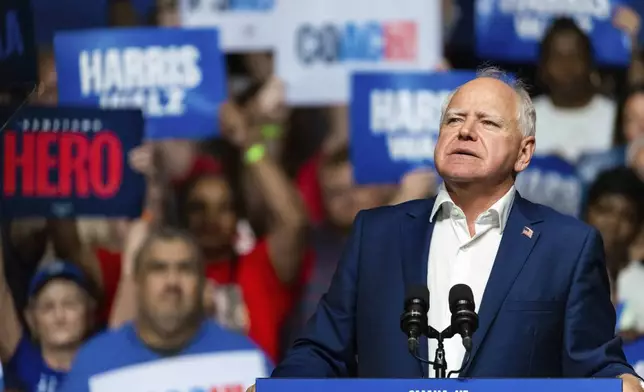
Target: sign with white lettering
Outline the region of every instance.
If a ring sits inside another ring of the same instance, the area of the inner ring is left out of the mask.
[[[111,392],[125,390],[131,390],[134,384],[138,390],[149,391],[204,391],[243,392],[250,386],[254,384],[256,378],[268,376],[263,355],[257,350],[242,350],[214,353],[196,354],[162,359],[126,367],[93,376],[89,380],[89,392]]]
[[[475,73],[467,71],[454,71],[435,73],[357,73],[352,76],[352,86],[350,123],[351,157],[354,168],[354,179],[358,184],[397,183],[405,173],[417,166],[433,166],[434,149],[438,137],[442,107],[450,93],[459,86],[475,78]]]
[[[415,0],[405,0],[403,7],[397,2],[388,0],[281,0],[276,3],[274,27],[278,33],[277,42],[276,72],[286,83],[287,102],[294,105],[316,105],[343,104],[348,102],[350,89],[350,74],[355,71],[389,70],[428,71],[434,69],[442,57],[442,27],[439,1]]]
[[[575,167],[570,163],[560,157],[547,155],[549,156],[534,156],[528,168],[517,176],[515,185],[520,194],[530,201],[548,206],[562,213],[573,216],[577,216],[581,212],[582,194],[583,189],[582,182]]]
[[[628,65],[631,58],[631,41],[624,33],[613,26],[612,19],[617,6],[628,4],[627,0],[538,0],[476,0],[475,17],[475,33],[477,53],[481,58],[517,62],[535,62],[538,56],[539,44],[551,21],[556,17],[565,16],[573,18],[577,23],[590,37],[593,44],[596,60],[600,63],[610,65]]]
[[[127,163],[127,153],[141,144],[143,135],[143,120],[140,110],[104,110],[89,108],[25,107],[0,135],[0,154],[2,161],[0,176],[0,214],[3,218],[93,216],[124,217],[140,217],[145,189],[145,181],[142,175],[134,171]]]
[[[221,33],[221,48],[227,52],[237,52],[267,50],[272,50],[276,43],[274,12],[275,0],[180,0],[182,24],[188,27],[206,27],[213,26],[218,28]]]
[[[105,108],[140,108],[146,117],[146,138],[207,138],[216,133],[218,108],[226,94],[224,57],[218,47],[218,32],[213,29],[205,29],[141,28],[137,29],[116,29],[58,33],[54,39],[60,103]]]

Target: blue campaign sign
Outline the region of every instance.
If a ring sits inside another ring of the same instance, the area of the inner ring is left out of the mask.
[[[354,166],[354,179],[359,184],[397,183],[407,171],[419,166],[433,166],[434,148],[438,135],[442,105],[453,89],[475,78],[475,73],[467,71],[454,71],[442,73],[371,72],[365,73],[357,73],[352,76],[350,119],[351,160]]]
[[[18,116],[10,122],[0,139],[0,149],[2,156],[0,215],[4,219],[31,217],[105,216],[112,217],[140,217],[145,189],[144,177],[130,169],[127,158],[128,152],[141,144],[143,136],[143,120],[140,110],[105,110],[85,108],[41,107],[27,107],[19,112]]]
[[[595,379],[317,379],[258,379],[256,384],[257,392],[326,392],[330,391],[339,392],[353,392],[357,391],[382,392],[401,391],[408,392],[434,391],[453,392],[545,392],[569,392],[574,390],[588,392],[622,392],[622,383],[620,379],[600,379]]]
[[[627,35],[613,26],[612,19],[617,6],[628,4],[628,0],[591,0],[553,1],[514,1],[492,0],[476,0],[475,17],[475,33],[477,53],[481,58],[512,62],[534,62],[538,58],[539,43],[552,20],[559,16],[571,16],[583,30],[587,32],[592,40],[597,62],[606,65],[629,65],[631,57],[631,42]]]
[[[225,67],[223,55],[218,46],[218,31],[213,29],[137,28],[125,29],[95,30],[57,34],[54,41],[59,90],[59,100],[61,104],[106,108],[141,108],[146,118],[145,137],[155,139],[168,138],[201,139],[216,135],[218,107],[226,98]]]
[[[552,155],[547,156],[534,156],[528,168],[517,176],[515,185],[520,194],[530,201],[548,206],[562,213],[576,217],[580,212],[583,193],[582,182],[574,166],[562,158]]]
[[[52,45],[56,31],[73,30],[106,27],[108,23],[108,5],[107,0],[31,0],[33,4],[36,42],[40,45]]]
[[[17,89],[27,92],[34,89],[37,78],[37,56],[34,35],[33,19],[29,0],[1,0],[0,5],[0,92],[13,91]]]

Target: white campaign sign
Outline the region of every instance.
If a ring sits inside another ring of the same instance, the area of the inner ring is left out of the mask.
[[[91,392],[106,392],[140,390],[148,392],[187,391],[199,389],[238,392],[243,392],[248,387],[255,383],[256,378],[267,377],[264,359],[259,351],[247,350],[239,351],[190,355],[179,357],[159,360],[131,366],[97,375],[90,378],[89,385]]]
[[[277,22],[272,25],[278,33],[276,56],[276,73],[285,81],[288,103],[292,105],[323,105],[348,103],[350,96],[350,76],[353,71],[386,70],[432,71],[442,58],[442,32],[440,0],[406,0],[402,2],[389,0],[277,0],[274,18]]]
[[[252,1],[257,8],[247,7],[239,9],[223,9],[228,0],[180,0],[180,8],[182,25],[186,27],[217,27],[220,32],[220,44],[223,50],[228,53],[252,51],[264,51],[273,50],[277,39],[274,25],[273,14],[274,2],[279,0],[256,0]]]

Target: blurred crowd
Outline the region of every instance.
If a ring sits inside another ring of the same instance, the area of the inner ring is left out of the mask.
[[[187,342],[205,316],[224,328],[247,336],[275,364],[314,311],[328,287],[357,211],[432,196],[441,180],[430,170],[411,171],[396,185],[355,185],[349,151],[348,110],[346,106],[294,108],[285,105],[283,82],[274,75],[271,52],[227,55],[230,100],[219,109],[221,138],[206,141],[172,140],[148,142],[129,153],[129,164],[147,178],[147,191],[144,214],[138,219],[26,219],[1,222],[0,287],[0,352],[7,389],[44,392],[58,391],[84,342],[103,330],[118,328],[136,319],[139,338],[160,357],[173,352],[169,341]],[[537,115],[537,154],[556,154],[576,165],[584,184],[584,208],[580,217],[601,232],[616,302],[628,303],[628,315],[620,326],[625,339],[636,339],[644,335],[644,71],[644,53],[635,43],[629,69],[599,69],[594,62],[592,42],[572,19],[560,18],[552,23],[541,44],[539,62],[532,66],[507,66],[532,84]],[[51,49],[41,48],[39,59],[40,84],[34,102],[40,105],[57,105],[57,76]],[[159,0],[153,12],[143,22],[167,27],[180,24],[175,2]],[[115,27],[142,25],[128,1],[113,1],[109,18]],[[446,45],[442,69],[473,68],[486,62]],[[615,15],[614,24],[636,40],[642,26],[639,14],[625,7]],[[444,0],[444,20],[451,21],[452,1]],[[85,360],[102,355],[87,348]],[[195,267],[194,260],[204,263],[204,269]]]

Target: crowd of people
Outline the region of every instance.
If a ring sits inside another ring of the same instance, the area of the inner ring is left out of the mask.
[[[353,182],[347,106],[292,108],[284,104],[284,84],[274,73],[271,53],[251,53],[228,56],[230,100],[219,109],[221,135],[218,139],[199,142],[178,139],[146,142],[129,154],[129,164],[147,179],[145,210],[140,219],[26,219],[1,222],[0,287],[0,352],[7,390],[31,392],[86,391],[93,375],[176,355],[245,350],[261,359],[260,376],[278,362],[305,324],[329,286],[355,215],[362,210],[435,195],[440,179],[429,169],[414,170],[403,177],[398,185],[357,185]],[[601,231],[616,303],[625,302],[630,316],[620,326],[624,340],[636,340],[644,334],[644,297],[641,283],[644,273],[644,56],[636,44],[629,70],[600,69],[594,64],[592,40],[570,18],[554,20],[541,44],[539,61],[529,82],[536,87],[537,137],[536,154],[557,154],[575,165],[584,184],[584,207],[580,218]],[[52,50],[41,48],[39,60],[40,84],[34,105],[57,105],[57,80]],[[148,21],[165,27],[179,24],[176,3],[160,1]],[[140,25],[126,1],[117,1],[110,10],[114,27]],[[626,8],[615,17],[615,24],[636,39],[641,25],[639,15]],[[444,61],[446,70],[472,61],[458,54]]]

